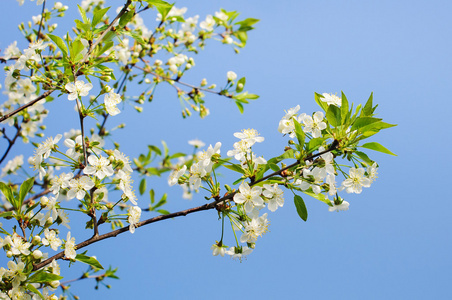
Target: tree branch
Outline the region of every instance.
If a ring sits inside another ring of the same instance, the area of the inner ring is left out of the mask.
[[[1,117],[0,118],[0,122],[2,122],[7,119],[13,116],[23,110],[33,105],[37,102],[45,98],[55,91],[55,88],[54,90],[50,90],[44,93],[35,99],[28,103],[5,115]]]
[[[165,215],[160,215],[140,222],[135,225],[136,228],[144,226],[153,223],[176,217],[185,216],[196,212],[208,210],[216,208],[218,204],[232,199],[237,192],[236,191],[210,203],[200,206]],[[129,225],[105,234],[94,236],[76,245],[75,249],[81,249],[99,241],[113,237],[123,233],[129,231]],[[54,260],[60,259],[64,257],[64,251],[63,251],[33,266],[33,272],[49,264]],[[284,171],[300,164],[298,160],[296,162],[278,171],[272,173],[250,184],[252,186],[269,178],[276,175],[280,175]],[[326,150],[305,158],[304,160],[310,160],[323,154],[337,149],[338,144],[335,142]]]

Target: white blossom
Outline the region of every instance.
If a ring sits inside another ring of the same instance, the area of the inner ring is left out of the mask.
[[[66,90],[69,92],[68,96],[68,100],[74,100],[78,98],[79,97],[86,96],[90,93],[89,92],[93,87],[94,86],[90,83],[86,83],[85,85],[85,82],[81,80],[77,80],[75,83],[69,82],[65,85]]]
[[[371,183],[371,180],[364,175],[365,171],[363,168],[351,168],[349,172],[349,178],[348,178],[342,182],[342,187],[345,188],[347,193],[353,193],[360,194],[362,191],[362,187],[370,187]]]
[[[111,115],[114,116],[120,113],[121,111],[117,108],[117,104],[118,104],[122,101],[120,95],[111,91],[105,95],[104,99],[104,103],[106,111]]]
[[[128,214],[129,230],[132,233],[136,232],[135,231],[136,225],[139,221],[141,216],[141,208],[137,206],[132,206],[134,207],[130,207],[128,211]]]
[[[75,239],[73,236],[71,239],[71,233],[69,232],[68,231],[65,245],[65,249],[64,253],[66,257],[67,258],[71,259],[75,259],[76,255],[75,246]]]
[[[110,164],[110,161],[106,158],[102,156],[99,157],[99,158],[94,155],[90,155],[88,158],[88,161],[90,165],[86,166],[83,170],[84,174],[90,175],[94,175],[100,179],[101,180],[107,176],[112,176],[114,173],[113,169]]]

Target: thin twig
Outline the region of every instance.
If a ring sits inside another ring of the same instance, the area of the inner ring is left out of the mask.
[[[2,122],[7,119],[13,116],[23,110],[33,105],[37,102],[45,98],[55,91],[55,89],[51,90],[49,90],[30,102],[18,108],[10,113],[7,114],[1,117],[0,118],[0,122]]]
[[[21,132],[21,126],[17,127],[17,131],[13,139],[11,140],[7,138],[8,142],[9,142],[8,147],[5,152],[1,159],[0,160],[0,164],[4,161],[12,147],[15,143],[16,139],[20,136]]]

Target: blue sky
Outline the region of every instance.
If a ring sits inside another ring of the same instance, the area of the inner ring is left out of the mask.
[[[177,1],[176,7],[189,7],[185,17],[199,14],[201,19],[221,8],[240,11],[242,17],[253,17],[261,20],[250,34],[247,47],[238,56],[226,47],[212,43],[196,58],[196,66],[185,80],[196,83],[206,76],[209,82],[221,84],[230,69],[247,78],[246,90],[261,95],[259,99],[245,107],[245,113],[240,115],[233,102],[211,95],[206,100],[212,114],[203,121],[196,117],[182,120],[178,101],[171,89],[160,89],[154,101],[145,107],[145,113],[138,115],[129,109],[113,119],[109,126],[125,122],[128,126],[117,135],[122,145],[122,151],[132,156],[146,150],[148,144],[158,144],[164,139],[173,151],[190,151],[187,141],[196,137],[211,145],[221,140],[224,155],[236,140],[232,134],[246,128],[255,128],[267,139],[254,150],[268,159],[281,153],[287,141],[277,131],[278,123],[286,110],[299,104],[303,112],[310,113],[318,109],[314,101],[314,92],[345,93],[350,102],[364,103],[372,91],[380,118],[399,126],[382,132],[374,138],[399,156],[393,157],[369,150],[369,155],[379,163],[379,177],[370,189],[365,189],[361,195],[343,195],[351,205],[347,212],[329,213],[326,205],[306,196],[309,217],[306,223],[298,217],[289,192],[284,206],[270,215],[270,232],[260,239],[254,252],[243,262],[212,256],[210,246],[220,238],[221,225],[214,211],[202,212],[140,228],[133,234],[124,234],[92,246],[87,254],[97,256],[103,265],[118,267],[119,281],[110,281],[112,288],[93,291],[94,282],[74,282],[73,291],[84,299],[103,297],[111,299],[138,298],[173,299],[229,299],[235,297],[254,299],[451,299],[450,287],[452,259],[450,204],[448,169],[452,166],[446,154],[450,146],[450,103],[452,28],[450,1],[260,1],[199,1]],[[0,43],[1,50],[18,37],[17,24],[41,12],[33,2],[19,8],[15,0],[1,5],[5,11],[25,11],[7,15],[0,22],[4,30]],[[64,98],[49,105],[55,110],[48,124],[50,135],[69,130],[78,122],[72,106]],[[172,212],[204,204],[203,195],[189,201],[181,199],[181,189],[167,187],[165,179],[151,181],[158,195],[168,191],[170,203],[167,208]],[[58,24],[62,32],[71,31],[69,22]],[[83,269],[76,266],[70,268],[75,277]],[[70,0],[71,14],[76,15],[74,4]],[[235,180],[225,175],[225,184]],[[150,12],[147,16],[152,22],[155,18]],[[149,201],[144,196],[139,203]],[[231,245],[234,237],[228,236]]]

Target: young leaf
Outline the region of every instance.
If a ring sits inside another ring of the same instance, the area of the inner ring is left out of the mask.
[[[305,221],[307,220],[308,214],[307,209],[303,200],[301,196],[297,195],[294,196],[294,201],[297,211],[297,212],[301,219],[302,219]]]
[[[335,127],[340,126],[342,121],[341,116],[341,109],[334,105],[329,105],[326,113],[326,117],[329,123]]]
[[[40,270],[28,278],[28,282],[33,283],[44,283],[62,279],[64,277],[47,272],[43,270]]]
[[[387,154],[394,155],[392,156],[397,156],[397,155],[393,153],[389,150],[383,146],[378,143],[374,142],[370,142],[370,143],[363,144],[361,147],[377,151]]]
[[[87,264],[97,269],[104,269],[102,265],[93,257],[88,256],[83,254],[77,254],[75,258],[74,259]]]
[[[225,167],[236,172],[243,174],[245,174],[245,172],[238,164],[234,164],[230,165],[225,164],[224,167]]]
[[[162,0],[146,0],[146,1],[151,7],[154,6],[156,7],[158,11],[162,16],[161,20],[165,20],[167,15],[173,6],[173,4],[171,4]]]
[[[47,298],[43,298],[45,297],[40,293],[38,289],[36,289],[33,285],[29,284],[27,285],[27,289],[36,294],[40,296],[41,298],[41,299],[45,300]]]
[[[344,93],[342,91],[341,96],[341,101],[342,99],[341,108],[341,115],[342,121],[341,119],[341,124],[346,124],[346,120],[349,112],[349,104],[347,99]]]
[[[300,146],[301,147],[303,146],[305,139],[305,135],[303,131],[299,122],[294,118],[293,120],[295,129],[295,133]]]
[[[139,191],[140,195],[143,195],[146,190],[146,178],[142,178],[141,182],[140,180]]]
[[[61,37],[50,34],[48,34],[49,37],[57,46],[63,53],[64,56],[68,56],[68,50],[66,45],[64,41]]]
[[[382,119],[370,117],[358,117],[352,126],[351,129],[351,131],[364,127],[373,123],[381,121]]]
[[[239,93],[243,91],[246,81],[246,79],[247,78],[243,77],[237,82],[236,91],[238,93]]]
[[[122,27],[126,26],[131,20],[135,14],[135,12],[134,10],[130,10],[121,16],[121,17],[119,21],[119,26]]]
[[[89,21],[86,15],[86,13],[84,9],[79,5],[77,5],[79,10],[79,12],[81,16],[84,23],[90,23],[87,21]]]
[[[328,104],[320,99],[324,96],[317,93],[315,93],[315,100],[316,102],[325,112],[326,113],[328,109]]]
[[[371,116],[373,111],[373,94],[372,92],[368,100],[362,110],[362,114],[365,116]]]
[[[32,177],[23,182],[20,188],[18,200],[18,207],[21,207],[25,198],[25,197],[29,192],[33,186],[34,182],[34,177]]]
[[[110,8],[111,7],[107,7],[107,8],[100,9],[96,11],[93,15],[93,19],[91,24],[92,28],[96,28],[95,27],[102,19],[105,14]]]
[[[0,189],[8,202],[10,203],[17,209],[16,199],[15,198],[12,190],[10,186],[2,182],[0,182]]]

